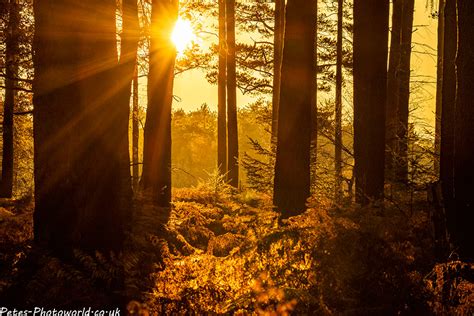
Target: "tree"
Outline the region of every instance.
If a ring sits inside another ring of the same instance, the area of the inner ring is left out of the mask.
[[[282,58],[284,34],[285,20],[285,0],[275,0],[274,23],[274,36],[273,43],[274,47],[273,62],[273,80],[272,103],[272,145],[276,146],[277,133],[278,123],[278,116],[280,92],[281,78],[281,72]]]
[[[440,158],[441,136],[441,126],[442,104],[443,71],[444,47],[445,19],[444,12],[445,0],[439,0],[438,9],[438,19],[437,42],[437,74],[436,97],[436,105],[435,132],[435,148],[434,169],[435,173],[439,174],[440,170]]]
[[[386,118],[386,133],[385,137],[386,141],[385,166],[385,174],[388,180],[392,181],[394,178],[394,156],[396,148],[397,138],[397,128],[398,124],[397,119],[397,115],[399,100],[399,84],[398,75],[400,67],[402,23],[403,5],[403,0],[393,0],[392,11],[392,18],[389,59],[387,79],[387,93]]]
[[[281,74],[281,84],[278,129],[277,151],[276,155],[274,189],[274,204],[284,219],[285,218],[302,213],[306,208],[306,200],[310,194],[310,157],[312,126],[312,112],[315,108],[316,78],[315,46],[316,36],[316,0],[289,0],[286,9],[284,44]]]
[[[408,128],[409,110],[410,88],[410,70],[413,21],[414,13],[414,0],[403,0],[402,23],[402,31],[400,45],[400,58],[398,78],[399,77],[398,103],[397,120],[398,118],[397,131],[397,140],[395,166],[395,178],[398,183],[407,184],[408,182]]]
[[[237,114],[236,83],[236,55],[235,32],[235,0],[226,0],[226,17],[227,63],[227,124],[228,144],[227,161],[229,182],[232,186],[237,187],[239,186],[239,164],[238,137]]]
[[[138,84],[138,65],[136,65],[135,68],[132,86],[132,92],[133,96],[132,103],[132,166],[132,171],[133,187],[134,191],[138,191],[140,175],[139,174],[139,107]]]
[[[444,34],[443,57],[443,69],[441,116],[440,158],[440,177],[443,194],[444,203],[447,209],[451,209],[451,205],[454,194],[454,177],[454,137],[455,115],[456,81],[456,72],[455,63],[457,47],[457,23],[456,0],[446,0],[444,8]]]
[[[34,46],[35,81],[33,87],[34,91],[35,185],[35,202],[34,225],[35,241],[59,250],[68,252],[75,248],[106,250],[118,250],[122,248],[127,213],[130,209],[130,173],[128,157],[128,114],[116,105],[116,82],[118,66],[115,17],[116,2],[111,0],[99,2],[87,0],[80,3],[70,0],[54,1],[47,0],[34,2],[35,29]],[[123,175],[128,169],[128,176]]]
[[[340,201],[343,195],[342,190],[342,86],[343,82],[342,73],[343,51],[343,12],[344,0],[338,0],[337,25],[336,71],[336,89],[335,112],[335,197],[336,201]]]
[[[219,56],[218,67],[218,137],[218,167],[221,174],[224,175],[227,173],[227,121],[226,116],[227,112],[226,110],[227,106],[226,97],[226,65],[227,61],[226,38],[226,0],[218,0],[219,9],[218,17],[219,23],[219,48],[218,52]]]
[[[176,50],[171,40],[171,33],[178,16],[178,0],[152,0],[151,30],[148,85],[148,103],[144,133],[144,140],[143,169],[141,183],[144,190],[149,193],[156,204],[163,207],[169,207],[171,200],[171,113],[173,94],[174,69]]]
[[[6,67],[5,76],[5,95],[3,119],[3,140],[2,163],[2,172],[0,184],[0,197],[7,198],[11,198],[13,191],[13,173],[14,161],[13,130],[13,115],[15,107],[16,85],[16,81],[18,77],[19,41],[19,34],[18,29],[20,21],[20,7],[17,1],[10,0],[8,4],[8,18],[5,45],[5,51]]]
[[[470,261],[474,259],[474,248],[472,242],[472,229],[470,220],[474,211],[474,198],[472,193],[474,189],[474,151],[472,145],[474,141],[474,88],[472,82],[474,75],[474,2],[467,0],[457,0],[458,31],[458,45],[456,63],[457,86],[455,107],[455,145],[454,168],[454,207],[448,211],[448,224],[451,228],[450,232],[459,254],[464,259]]]
[[[389,16],[389,0],[354,0],[354,7],[354,144],[356,191],[356,201],[362,204],[366,204],[371,200],[377,200],[383,197],[384,181],[385,124],[385,114],[387,87],[388,22]]]
[[[138,8],[136,0],[122,0],[122,27],[120,51],[119,68],[120,74],[119,89],[117,104],[121,111],[121,115],[123,118],[127,117],[127,125],[119,129],[124,133],[126,130],[126,135],[120,135],[120,139],[125,139],[128,135],[129,112],[131,93],[131,86],[133,82],[132,117],[132,152],[134,165],[133,166],[133,187],[136,188],[136,184],[138,180],[138,146],[138,130],[138,92],[137,53],[139,34]],[[120,151],[128,155],[123,159],[130,161],[128,142],[121,144],[125,147]],[[131,173],[128,168],[128,171],[124,171],[124,176]]]

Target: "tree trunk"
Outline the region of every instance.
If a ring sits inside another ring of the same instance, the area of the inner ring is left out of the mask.
[[[436,95],[435,140],[435,149],[434,166],[434,170],[435,174],[440,175],[440,159],[441,137],[441,127],[442,105],[442,97],[443,77],[444,43],[444,34],[445,22],[444,12],[445,0],[439,0],[438,18],[437,51],[437,78]]]
[[[448,212],[449,227],[457,252],[463,260],[472,261],[474,257],[474,246],[472,242],[473,235],[471,218],[474,211],[474,164],[474,149],[472,145],[474,141],[474,88],[472,79],[474,75],[474,2],[470,0],[457,0],[458,30],[458,47],[456,61],[457,87],[455,116],[456,120],[455,135],[454,180],[455,207]]]
[[[138,85],[138,64],[136,64],[135,67],[132,90],[133,91],[132,110],[132,163],[133,167],[132,168],[133,188],[136,193],[139,188],[139,181],[140,177],[139,170],[139,108]]]
[[[394,165],[397,137],[397,112],[399,101],[399,79],[398,77],[400,68],[402,23],[403,0],[393,0],[392,11],[392,21],[390,41],[390,49],[388,70],[387,79],[387,95],[386,120],[386,142],[385,165],[385,175],[389,181],[394,181]]]
[[[19,40],[18,28],[20,20],[20,7],[16,0],[10,0],[8,4],[8,20],[5,43],[5,57],[6,61],[5,72],[5,95],[3,119],[3,141],[2,164],[2,172],[0,184],[0,198],[11,198],[13,191],[13,170],[14,160],[13,129],[14,125],[13,114],[15,105],[16,85],[16,79],[18,76]]]
[[[276,150],[277,133],[278,123],[278,112],[280,100],[281,71],[282,61],[283,45],[285,21],[285,0],[275,0],[274,23],[274,48],[273,81],[272,104],[272,139],[271,141],[273,150]]]
[[[128,138],[129,132],[129,119],[130,111],[131,87],[132,83],[137,83],[136,67],[139,35],[138,7],[136,0],[122,0],[122,29],[120,50],[119,70],[120,86],[120,90],[118,94],[117,105],[120,109],[123,123],[127,117],[127,124],[120,129],[123,135],[119,135],[121,140]],[[123,148],[119,151],[127,155],[121,160],[130,162],[129,145],[128,141],[122,143]],[[129,191],[134,187],[136,178],[133,176],[133,183],[129,180],[124,189]],[[129,165],[122,171],[124,176],[130,178],[130,167]],[[133,95],[133,111],[135,111],[135,106],[134,102],[136,97],[138,107],[138,95]],[[134,191],[126,192],[127,195],[132,196]],[[133,157],[135,160],[135,152],[133,152]],[[132,137],[132,144],[135,141]],[[132,133],[134,132],[132,127]]]
[[[338,0],[337,27],[337,37],[336,60],[336,89],[335,112],[335,201],[340,202],[343,194],[342,189],[342,89],[343,79],[342,75],[343,35],[343,12],[344,0]]]
[[[228,151],[227,155],[228,163],[228,176],[229,182],[232,186],[237,188],[239,185],[239,164],[238,166],[239,156],[237,114],[236,91],[236,66],[235,33],[235,0],[226,0],[226,13],[227,47],[227,100],[228,106],[227,113]]]
[[[373,200],[383,199],[384,181],[385,126],[385,114],[387,90],[387,64],[388,40],[389,0],[354,0],[354,7],[354,144],[356,191],[356,201],[364,205]]]
[[[227,175],[227,127],[226,110],[227,106],[226,99],[226,65],[227,61],[226,54],[227,56],[226,41],[226,10],[225,8],[226,0],[219,0],[219,48],[218,83],[218,167],[221,175]]]
[[[411,52],[413,25],[414,5],[414,0],[404,0],[403,3],[402,26],[400,63],[399,74],[399,94],[397,118],[398,119],[397,132],[397,147],[395,173],[396,181],[403,184],[408,184],[408,129],[409,109],[410,87],[410,78]]]
[[[306,208],[306,201],[310,194],[310,158],[312,126],[312,112],[315,108],[316,80],[315,44],[316,40],[316,0],[289,0],[287,4],[283,54],[278,130],[277,150],[275,170],[274,193],[274,203],[284,219],[285,218],[302,213]]]
[[[455,63],[457,48],[457,23],[456,0],[445,0],[444,15],[444,36],[443,59],[442,105],[441,114],[440,165],[440,177],[442,188],[444,204],[447,209],[450,210],[454,195],[454,173],[454,141],[456,82],[456,74]]]
[[[35,25],[34,48],[35,77],[34,86],[35,190],[35,241],[63,251],[79,248],[91,250],[121,250],[123,243],[126,215],[130,206],[130,189],[125,189],[130,183],[128,152],[128,112],[116,105],[117,52],[115,16],[116,8],[115,0],[103,1],[98,5],[96,1],[85,0],[80,3],[70,0],[57,1],[46,0],[34,2]],[[128,169],[128,176],[123,175]]]
[[[312,96],[311,105],[311,134],[310,157],[310,194],[316,194],[317,185],[317,166],[318,144],[317,140],[318,136],[318,127],[317,120],[318,122],[317,101],[317,76],[316,74],[312,83],[313,85],[311,89]],[[314,69],[318,69],[317,58],[317,48],[318,30],[317,25],[318,9],[317,0],[314,9],[315,11],[313,24],[315,25],[314,44],[313,42],[314,48]]]
[[[171,116],[173,92],[174,69],[176,50],[171,41],[171,34],[178,16],[178,0],[152,0],[152,16],[151,27],[154,31],[151,36],[150,45],[150,60],[148,82],[148,103],[144,136],[144,162],[141,183],[145,191],[150,194],[155,203],[162,207],[169,207],[171,199]]]

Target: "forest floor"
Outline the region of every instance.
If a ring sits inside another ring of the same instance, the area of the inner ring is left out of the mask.
[[[154,207],[144,199],[138,199],[135,204],[134,216],[125,251],[119,255],[90,254],[74,251],[74,260],[65,261],[32,244],[32,224],[33,202],[27,199],[18,201],[0,201],[0,262],[0,305],[21,308],[43,307],[48,308],[113,308],[125,302],[131,314],[253,314],[282,315],[289,314],[330,315],[452,314],[469,315],[474,314],[474,266],[457,260],[436,264],[434,260],[430,205],[425,194],[416,194],[412,201],[388,202],[383,211],[379,208],[333,208],[329,202],[311,201],[307,212],[280,224],[268,196],[251,192],[238,193],[227,187],[202,186],[197,188],[175,190],[172,212]]]

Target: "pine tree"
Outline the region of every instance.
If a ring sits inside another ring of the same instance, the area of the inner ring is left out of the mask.
[[[111,0],[99,3],[91,0],[85,0],[80,3],[70,0],[54,1],[47,0],[34,2],[35,27],[34,48],[35,79],[34,83],[35,193],[34,233],[36,242],[67,252],[75,248],[106,250],[122,249],[127,213],[130,209],[130,176],[128,156],[128,114],[116,106],[116,79],[120,73],[118,65],[115,20],[116,2]],[[123,175],[128,169],[128,176]]]
[[[316,0],[289,0],[286,9],[285,29],[281,79],[280,105],[279,109],[277,150],[275,170],[274,193],[274,204],[282,215],[281,217],[285,218],[302,213],[306,208],[306,201],[310,194],[310,158],[312,127],[312,114],[315,108],[316,78],[315,46],[316,36]]]
[[[226,0],[226,23],[227,57],[227,124],[228,146],[227,156],[228,176],[229,183],[236,188],[239,186],[239,158],[238,135],[237,115],[236,78],[236,52],[235,29],[235,0]]]
[[[18,74],[19,44],[20,46],[18,29],[20,20],[20,6],[16,0],[8,0],[8,17],[5,44],[5,57],[6,61],[5,74],[5,96],[3,114],[3,140],[2,163],[2,171],[0,183],[0,197],[5,198],[11,198],[13,191],[13,175],[14,161],[13,131],[14,125],[13,115],[15,107],[16,89]]]
[[[384,182],[385,125],[385,114],[387,90],[387,64],[388,40],[389,0],[354,0],[354,121],[354,145],[355,163],[356,197],[357,203],[366,204],[373,200],[377,200],[383,198]]]
[[[141,184],[146,193],[150,194],[157,206],[168,207],[171,201],[171,115],[173,94],[174,70],[176,50],[171,41],[171,33],[178,16],[178,0],[153,0],[152,5],[151,30],[150,49],[148,84],[148,102],[144,135],[144,156]]]
[[[454,168],[454,207],[448,211],[448,222],[457,252],[464,260],[470,261],[474,260],[474,247],[472,241],[473,234],[471,217],[474,212],[474,197],[472,193],[474,189],[474,150],[472,145],[474,141],[474,88],[472,82],[474,75],[474,2],[467,0],[457,0],[458,31],[458,45],[456,61],[456,70],[457,82],[455,118],[455,145]]]

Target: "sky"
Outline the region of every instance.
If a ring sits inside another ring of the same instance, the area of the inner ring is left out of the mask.
[[[412,107],[417,108],[413,113],[412,118],[420,119],[431,127],[434,127],[436,65],[437,20],[432,18],[430,9],[426,7],[427,0],[415,0],[414,30],[413,37],[413,49],[411,65],[412,73],[412,93],[410,101]],[[173,105],[174,109],[182,108],[186,111],[190,111],[198,108],[205,103],[213,110],[217,110],[217,86],[209,84],[205,78],[205,73],[200,70],[193,70],[178,75],[175,79],[174,94],[178,97],[179,101],[175,101]],[[255,100],[255,97],[243,95],[238,90],[237,101],[239,107],[243,107]]]

